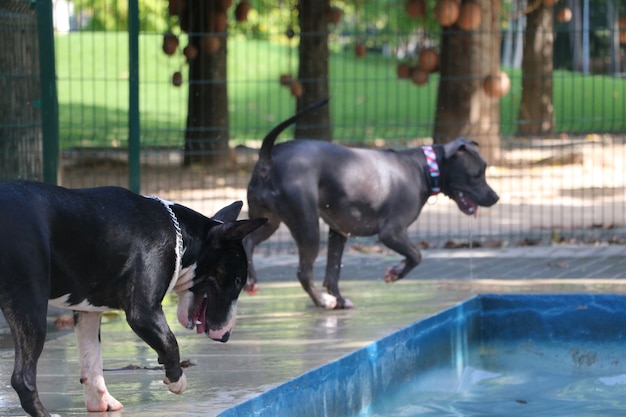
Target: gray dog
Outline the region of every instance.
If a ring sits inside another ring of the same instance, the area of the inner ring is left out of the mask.
[[[258,289],[252,255],[255,247],[274,233],[282,221],[286,224],[297,244],[299,255],[298,280],[317,306],[330,309],[354,307],[351,302],[341,296],[338,286],[343,250],[348,236],[378,236],[383,244],[405,257],[402,262],[388,269],[383,277],[386,282],[392,282],[403,277],[421,262],[420,249],[408,239],[407,228],[416,220],[429,196],[441,192],[455,201],[462,213],[475,216],[478,206],[490,207],[500,199],[485,181],[486,163],[477,151],[475,143],[462,138],[446,144],[414,148],[400,151],[355,149],[317,140],[296,140],[274,145],[277,136],[303,113],[326,104],[325,100],[311,106],[275,127],[264,139],[248,187],[247,194],[250,218],[264,217],[269,221],[243,239],[248,259],[248,279],[245,290],[253,295]],[[324,284],[329,294],[322,294],[315,286],[313,280],[313,265],[319,251],[319,216],[329,225],[327,265]]]

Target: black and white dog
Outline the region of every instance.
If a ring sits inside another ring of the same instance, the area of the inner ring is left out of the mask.
[[[76,332],[80,357],[80,380],[83,385],[86,406],[89,411],[119,410],[124,406],[107,392],[103,376],[100,336],[100,322],[104,310],[122,309],[132,330],[157,352],[159,362],[165,366],[165,382],[171,392],[181,394],[186,386],[176,339],[168,325],[161,304],[165,295],[173,290],[179,297],[177,316],[182,325],[218,341],[227,342],[235,321],[237,299],[246,282],[247,258],[241,240],[264,223],[266,219],[236,220],[243,205],[240,201],[222,209],[210,219],[186,207],[153,197],[144,197],[118,187],[71,189],[34,182],[17,181],[0,184],[0,306],[10,327],[15,346],[15,363],[11,383],[19,396],[23,409],[33,417],[50,416],[39,399],[36,383],[36,366],[45,342],[48,304],[74,310]]]

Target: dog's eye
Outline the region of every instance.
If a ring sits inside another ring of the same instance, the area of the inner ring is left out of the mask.
[[[243,282],[243,279],[241,277],[237,276],[235,278],[235,286],[238,287],[242,286]]]

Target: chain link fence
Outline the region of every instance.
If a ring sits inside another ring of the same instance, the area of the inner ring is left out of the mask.
[[[555,20],[555,68],[553,72],[555,127],[550,134],[518,137],[516,129],[523,75],[519,65],[522,32],[517,21],[502,34],[503,66],[511,81],[510,92],[500,100],[500,159],[488,167],[487,180],[502,198],[494,208],[480,209],[476,217],[465,217],[446,196],[432,197],[410,232],[425,247],[533,245],[551,243],[626,244],[626,78],[607,59],[608,24],[596,10],[590,31],[593,43],[588,72],[578,70],[572,62],[572,51],[566,52],[571,27]],[[173,30],[156,25],[139,33],[138,75],[140,143],[140,192],[174,200],[209,215],[234,200],[246,200],[246,187],[261,139],[274,125],[293,114],[296,107],[292,91],[280,82],[282,76],[296,74],[298,65],[297,37],[287,36],[294,18],[257,5],[245,23],[232,20],[228,38],[227,73],[230,149],[221,151],[229,163],[183,165],[188,102],[186,55],[182,53],[188,34],[177,31],[177,53],[163,53],[164,32]],[[59,120],[59,184],[70,187],[109,185],[129,186],[129,35],[124,25],[99,28],[93,22],[107,12],[115,17],[119,3],[110,0],[94,1],[79,10],[70,1],[54,0],[56,72]],[[438,75],[435,71],[422,86],[398,77],[399,64],[415,62],[417,51],[437,45],[439,29],[427,26],[418,28],[358,22],[365,12],[352,9],[356,3],[344,3],[344,22],[331,27],[329,35],[331,111],[333,141],[347,145],[380,148],[403,148],[431,143],[437,95]],[[32,49],[19,46],[14,61],[3,60],[1,79],[4,109],[0,114],[2,180],[20,177],[39,179],[41,143],[36,98],[27,99],[38,88]],[[37,45],[23,36],[36,33],[35,17],[23,1],[0,0],[1,34],[19,45]],[[263,247],[284,249],[293,247],[287,230],[281,230]],[[391,19],[402,11],[402,3],[380,3],[379,13]],[[625,68],[623,43],[618,50],[618,68]],[[356,239],[357,243],[375,244],[375,239]],[[363,43],[364,56],[354,47]],[[163,16],[168,3],[163,1]]]

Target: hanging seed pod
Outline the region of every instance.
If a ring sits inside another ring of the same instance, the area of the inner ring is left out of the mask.
[[[204,52],[208,54],[212,54],[217,52],[219,51],[221,47],[221,43],[220,38],[216,36],[207,35],[203,37],[203,48]]]
[[[429,80],[429,76],[428,72],[424,71],[420,68],[414,68],[411,72],[411,79],[413,83],[419,86],[421,86],[427,84]]]
[[[178,71],[177,71],[173,73],[171,82],[173,83],[171,84],[177,87],[178,87],[182,85],[183,81],[182,73]]]
[[[572,10],[567,7],[563,7],[558,10],[557,15],[557,21],[561,23],[566,23],[570,21],[572,17]]]
[[[461,6],[460,10],[460,14],[457,23],[461,29],[468,31],[473,30],[479,27],[481,23],[481,8],[479,4],[474,2],[466,2]]]
[[[222,32],[226,31],[228,24],[228,18],[226,13],[224,12],[218,12],[220,13],[215,13],[214,18],[214,29],[212,29],[216,32]]]
[[[186,58],[188,62],[192,61],[196,59],[199,53],[199,52],[198,48],[194,45],[193,44],[189,44],[183,49],[183,53]]]
[[[285,86],[290,86],[293,81],[293,76],[292,78],[291,74],[281,74],[280,77],[280,85]]]
[[[439,64],[439,56],[437,51],[433,48],[425,48],[420,51],[419,56],[419,66],[421,70],[427,73],[430,73],[436,70]]]
[[[408,64],[406,63],[398,63],[396,71],[398,79],[409,79],[410,77],[410,68]]]
[[[292,81],[290,85],[290,91],[292,96],[297,97],[297,98],[302,96],[303,91],[303,87],[300,81]]]
[[[509,77],[506,73],[502,72],[497,73],[488,75],[483,82],[483,87],[486,94],[491,97],[499,98],[505,95],[509,92],[511,86]]]
[[[366,46],[364,44],[360,43],[359,43],[355,45],[355,53],[356,57],[361,58],[365,56],[367,52]]]
[[[343,14],[343,12],[340,8],[336,7],[330,7],[327,12],[326,16],[328,23],[332,24],[336,24],[340,22]]]
[[[247,0],[243,0],[239,2],[235,8],[235,13],[234,11],[236,21],[241,22],[245,22],[247,19],[248,14],[251,9],[252,9],[252,5]]]
[[[186,0],[169,0],[168,3],[168,14],[171,16],[179,16],[183,15],[186,7]]]
[[[172,55],[176,52],[179,42],[178,37],[174,34],[170,32],[168,32],[164,34],[162,48],[165,53],[166,54],[171,56]]]
[[[404,4],[405,11],[411,18],[416,19],[426,16],[426,4],[425,0],[406,0]]]
[[[456,0],[438,0],[435,6],[434,10],[434,14],[436,19],[440,24],[440,25],[445,27],[450,26],[455,23],[458,19],[459,15],[459,6]]]

